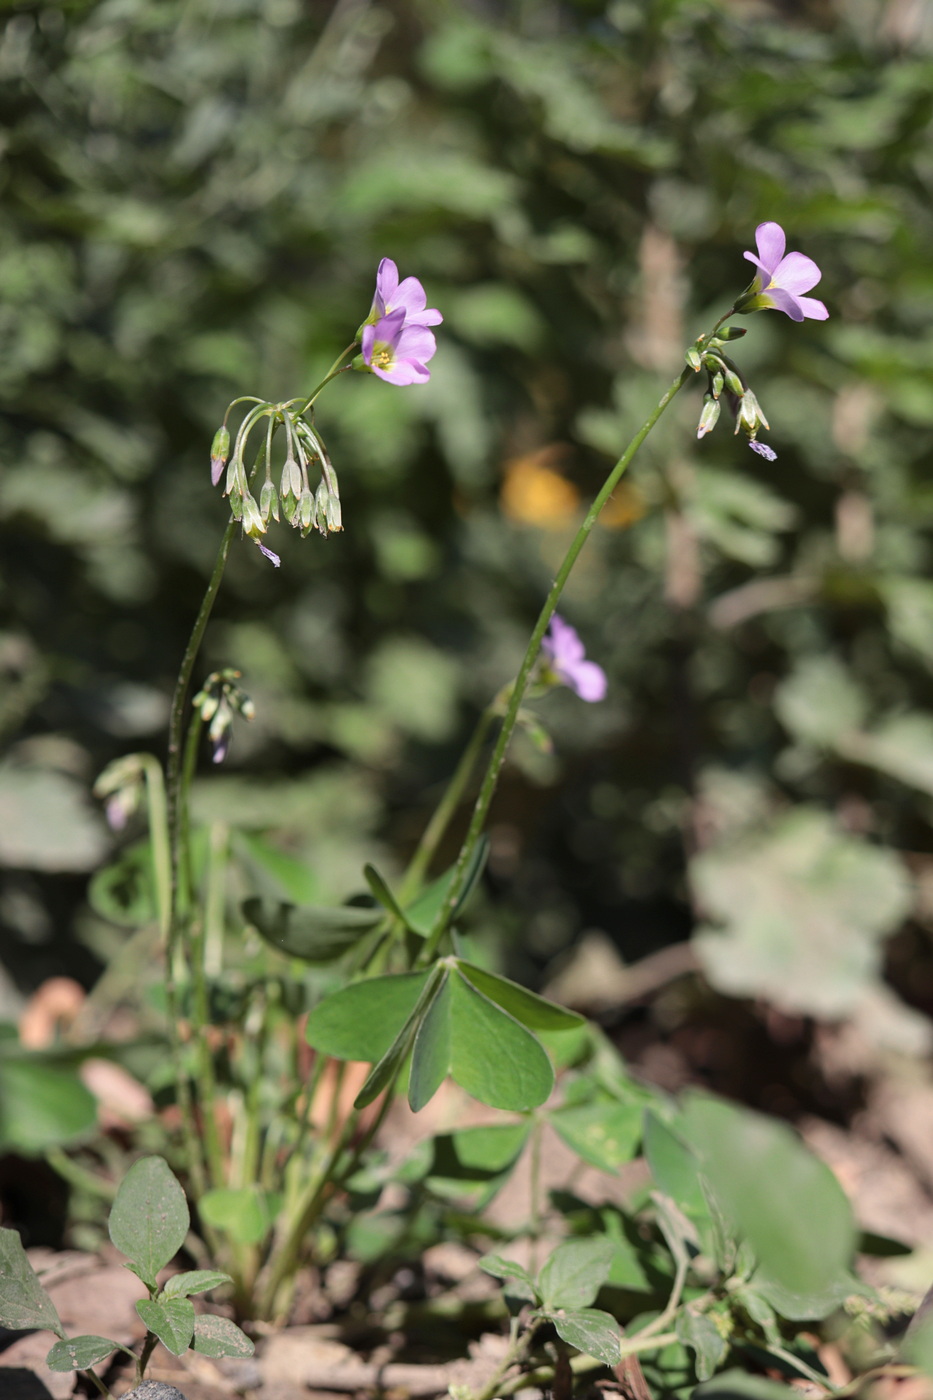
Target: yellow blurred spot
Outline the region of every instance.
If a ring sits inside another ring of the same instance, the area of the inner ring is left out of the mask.
[[[625,529],[637,522],[647,513],[647,504],[641,493],[633,483],[623,481],[616,488],[612,496],[599,516],[598,524],[606,528],[617,529]]]
[[[510,459],[505,464],[500,500],[504,513],[513,520],[546,529],[562,527],[572,521],[580,505],[580,493],[553,465],[565,457],[568,449],[563,444],[551,444],[534,452]]]

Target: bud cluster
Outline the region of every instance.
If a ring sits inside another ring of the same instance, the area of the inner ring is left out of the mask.
[[[343,529],[337,477],[322,440],[309,418],[293,407],[297,401],[275,404],[255,399],[239,400],[229,407],[244,401],[252,404],[237,432],[230,457],[230,435],[225,422],[214,436],[211,452],[211,474],[213,485],[218,485],[226,468],[223,494],[229,498],[232,517],[242,523],[243,530],[276,565],[281,561],[262,542],[270,521],[283,518],[305,537],[315,528],[323,535]],[[285,430],[285,459],[280,472],[273,473],[273,438],[279,427]],[[265,421],[265,433],[251,466],[247,466],[247,448],[251,433]],[[261,468],[263,477],[257,500],[253,487]],[[321,472],[317,488],[312,488],[312,475]]]
[[[209,675],[192,703],[202,722],[208,724],[208,737],[212,750],[212,760],[216,765],[223,761],[229,749],[234,714],[238,713],[248,721],[254,719],[255,709],[252,701],[237,683],[241,677],[241,672],[230,667]]]
[[[140,805],[145,781],[145,767],[143,758],[137,754],[130,754],[117,759],[110,763],[97,778],[93,788],[94,796],[103,801],[108,824],[114,832],[125,828],[130,818]]]
[[[746,434],[753,449],[770,460],[774,460],[776,456],[770,448],[756,441],[759,428],[770,428],[755,395],[747,385],[736,365],[725,353],[724,346],[730,341],[741,338],[746,332],[742,328],[724,327],[711,337],[702,337],[685,352],[686,363],[697,373],[705,369],[707,376],[707,386],[697,430],[697,437],[702,438],[714,428],[720,416],[722,398],[724,394],[736,420],[735,433],[742,429]]]

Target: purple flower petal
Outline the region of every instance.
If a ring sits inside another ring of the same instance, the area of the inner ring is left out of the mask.
[[[596,663],[586,660],[584,646],[575,630],[556,613],[552,618],[548,632],[542,641],[542,653],[549,668],[559,680],[575,691],[579,697],[589,702],[601,701],[606,694],[607,684],[605,673]]]
[[[256,541],[262,554],[271,561],[276,568],[280,567],[281,561],[279,556],[260,542]]]
[[[784,256],[786,241],[785,235],[781,226],[775,222],[764,222],[756,227],[756,243],[761,266],[769,272],[773,272]]]
[[[385,314],[386,308],[390,303],[398,285],[398,269],[394,261],[388,258],[383,258],[380,262],[377,272],[376,281],[376,292],[372,309],[378,310],[380,316]]]
[[[399,283],[397,266],[393,260],[383,257],[377,270],[376,289],[371,311],[380,318],[399,309],[404,311],[407,324],[411,326],[427,326],[440,324],[444,318],[438,310],[426,307],[426,294],[419,280],[411,275]]]
[[[808,297],[798,297],[797,300],[805,318],[820,320],[825,320],[829,318],[829,313],[824,303],[820,300]]]
[[[772,272],[773,283],[795,295],[807,292],[820,281],[821,271],[812,259],[798,252],[792,252],[785,257]]]
[[[753,439],[749,441],[749,447],[756,453],[768,461],[773,461],[777,460],[777,453],[767,444],[766,444]]]
[[[804,314],[799,299],[783,289],[772,285],[760,294],[760,300],[766,307],[770,307],[784,311],[790,318],[798,322],[804,321]]]
[[[395,361],[388,368],[381,368],[377,365],[373,365],[373,372],[385,381],[389,383],[401,386],[427,382],[430,378],[430,371],[422,364],[414,360]]]

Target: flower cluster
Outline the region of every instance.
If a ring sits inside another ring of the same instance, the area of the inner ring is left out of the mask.
[[[237,683],[241,677],[241,672],[231,668],[209,674],[203,686],[192,702],[202,721],[208,725],[208,738],[211,745],[212,761],[216,764],[221,763],[227,755],[232,735],[233,716],[237,713],[247,720],[252,720],[255,713],[253,702]]]
[[[418,278],[409,277],[399,282],[397,265],[391,259],[382,258],[377,272],[375,293],[369,317],[361,329],[361,354],[355,367],[371,371],[389,383],[401,386],[425,382],[431,377],[426,364],[436,353],[436,341],[430,327],[441,323],[443,318],[438,310],[426,306],[426,293]]]
[[[607,690],[607,679],[604,671],[597,663],[586,660],[584,645],[576,631],[558,615],[554,614],[541,646],[542,664],[540,679],[546,683],[567,685],[584,701],[597,702],[604,698]]]

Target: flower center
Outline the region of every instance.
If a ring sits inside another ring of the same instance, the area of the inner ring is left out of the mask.
[[[387,342],[376,342],[373,347],[371,358],[371,364],[380,368],[385,369],[390,368],[393,360],[393,353],[392,348]]]

